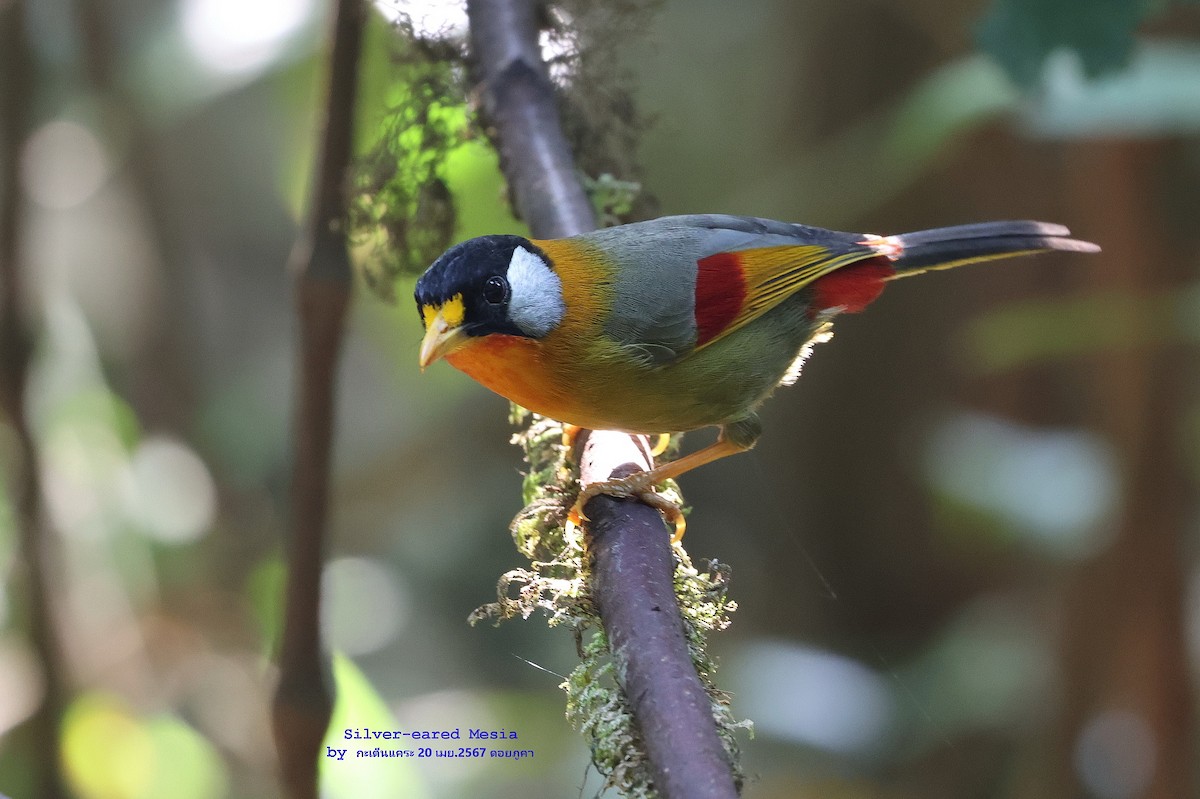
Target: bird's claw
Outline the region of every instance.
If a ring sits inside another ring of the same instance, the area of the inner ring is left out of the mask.
[[[660,511],[667,522],[673,526],[674,530],[671,540],[672,544],[679,543],[686,531],[686,518],[680,506],[675,502],[660,494],[648,490],[638,495],[640,501]]]
[[[638,472],[624,478],[593,483],[584,487],[568,514],[567,522],[568,526],[580,526],[582,521],[589,521],[582,508],[594,497],[602,494],[619,498],[635,498],[663,513],[666,520],[675,527],[671,543],[676,543],[681,540],[686,530],[686,523],[684,515],[679,505],[664,496],[653,491],[653,479],[648,472]]]

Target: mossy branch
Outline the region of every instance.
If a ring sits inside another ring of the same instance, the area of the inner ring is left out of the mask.
[[[533,560],[530,568],[508,573],[500,580],[499,601],[472,616],[502,618],[547,610],[552,624],[571,623],[579,637],[590,628],[593,639],[581,650],[583,660],[564,685],[569,694],[568,715],[590,740],[594,762],[609,781],[628,795],[696,799],[736,796],[742,778],[735,774],[736,749],[728,723],[719,734],[716,721],[730,722],[724,698],[703,688],[714,668],[701,646],[707,632],[692,622],[701,617],[721,628],[733,606],[725,597],[726,572],[697,573],[679,547],[673,561],[667,531],[656,511],[642,504],[597,497],[589,503],[591,543],[587,545],[578,530],[564,530],[565,515],[579,488],[571,462],[552,423],[536,419],[523,438],[531,468],[525,508],[513,526],[518,548]],[[469,0],[471,48],[484,118],[499,152],[514,206],[536,237],[549,238],[578,234],[596,227],[596,212],[583,188],[561,123],[554,89],[539,49],[537,7],[531,0]],[[606,464],[589,481],[608,479],[614,467],[629,460],[627,452],[646,454],[632,459],[644,470],[652,465],[644,442],[621,434],[601,433],[588,436],[589,464]],[[710,597],[709,608],[680,615],[674,586],[698,581],[692,596]]]
[[[738,762],[737,729],[749,729],[750,723],[733,719],[727,695],[717,689],[713,677],[717,666],[707,651],[708,634],[727,628],[737,604],[728,598],[730,568],[716,561],[696,569],[682,545],[669,546],[669,536],[657,512],[641,504],[600,497],[588,505],[594,532],[590,546],[582,530],[565,528],[567,512],[577,495],[580,457],[564,443],[559,423],[515,409],[513,423],[529,422],[512,440],[523,448],[530,469],[524,487],[525,508],[514,519],[510,530],[519,551],[531,561],[529,567],[506,572],[498,581],[497,600],[474,611],[468,621],[526,619],[540,611],[548,615],[548,625],[570,627],[581,641],[580,662],[561,686],[568,693],[567,716],[588,741],[596,767],[609,785],[632,797],[717,797],[734,795],[744,780]],[[606,441],[603,451],[626,457],[624,449]],[[602,470],[611,466],[604,457],[585,459]],[[580,440],[583,445],[599,434],[592,433]],[[636,516],[632,521],[614,508]],[[629,558],[650,564],[648,569]]]

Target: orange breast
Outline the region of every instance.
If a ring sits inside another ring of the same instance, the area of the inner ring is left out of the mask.
[[[546,363],[541,345],[535,340],[518,336],[490,335],[473,340],[446,357],[450,364],[493,391],[532,411],[560,420],[574,422],[577,414],[569,393],[564,391],[562,375]]]

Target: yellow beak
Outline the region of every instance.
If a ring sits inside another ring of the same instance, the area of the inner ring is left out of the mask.
[[[429,320],[419,353],[419,365],[422,370],[465,344],[469,338],[460,325],[450,325],[445,316],[445,309],[438,309],[433,318]]]

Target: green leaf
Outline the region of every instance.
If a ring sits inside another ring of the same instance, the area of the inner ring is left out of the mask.
[[[994,63],[981,56],[975,55],[949,63],[933,72],[907,92],[884,127],[887,136],[882,143],[882,160],[898,172],[905,172],[904,181],[911,182],[937,158],[945,153],[948,143],[954,136],[970,131],[1015,108],[1020,97]]]
[[[978,44],[1002,65],[1014,81],[1026,89],[1039,82],[1045,60],[1056,50],[1065,49],[1077,52],[1086,75],[1092,78],[1126,67],[1133,51],[1135,30],[1146,17],[1184,0],[993,0],[991,7],[981,20],[977,33]]]
[[[118,698],[98,693],[88,693],[79,697],[65,714],[62,737],[62,754],[65,770],[76,794],[82,799],[217,799],[228,794],[228,776],[224,764],[214,746],[194,729],[174,716],[161,714],[148,718],[140,718]]]
[[[385,702],[365,675],[351,659],[334,652],[332,664],[336,701],[319,764],[321,795],[324,799],[393,799],[397,797],[424,799],[429,793],[416,768],[415,759],[391,757],[357,757],[358,749],[370,750],[376,747],[391,749],[417,749],[408,739],[372,741],[346,740],[346,729],[364,727],[376,730],[398,730],[399,726]],[[347,750],[341,760],[328,754],[330,749]]]

